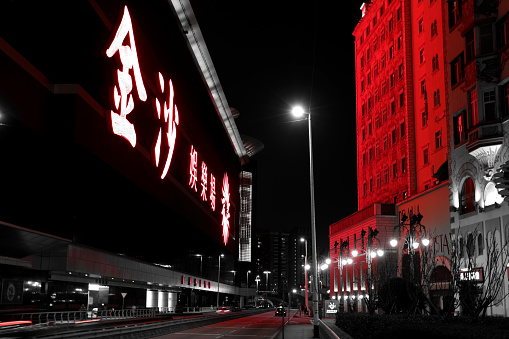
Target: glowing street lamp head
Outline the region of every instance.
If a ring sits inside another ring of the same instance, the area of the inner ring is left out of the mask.
[[[305,112],[303,108],[300,106],[295,106],[292,110],[292,114],[296,117],[298,118],[303,116]]]
[[[331,262],[331,259],[329,258],[328,257],[325,261],[325,262],[328,266]]]
[[[353,263],[353,259],[351,258],[347,258],[347,264],[352,264]]]
[[[391,239],[390,241],[390,245],[393,247],[396,247],[398,243],[399,242],[395,239]]]
[[[415,249],[417,249],[419,247],[419,243],[415,241],[412,243],[412,247]]]
[[[306,266],[305,264],[305,269],[308,270],[311,268],[309,264],[307,264]]]
[[[302,242],[305,242],[305,239],[304,238],[300,238],[301,243]]]
[[[430,241],[428,240],[430,239],[425,238],[423,239],[422,240],[422,244],[427,247],[428,246]]]
[[[382,256],[384,255],[384,251],[382,249],[378,249],[380,250],[377,250],[377,255],[381,257]]]
[[[355,249],[354,249],[351,254],[352,254],[353,257],[356,257],[358,255],[358,251]]]

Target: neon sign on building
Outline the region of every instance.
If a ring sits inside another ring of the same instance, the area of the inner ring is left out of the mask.
[[[135,108],[135,99],[132,93],[135,86],[138,99],[145,102],[148,98],[143,79],[138,57],[131,18],[127,7],[125,5],[122,19],[109,46],[106,50],[106,56],[111,59],[116,55],[119,65],[116,74],[117,84],[110,89],[110,99],[112,108],[107,115],[108,128],[112,133],[125,139],[134,149],[137,143],[136,129],[133,123],[127,117]],[[169,172],[174,152],[177,146],[177,130],[179,126],[179,112],[174,100],[176,93],[171,79],[167,81],[159,71],[156,76],[157,91],[153,99],[153,113],[159,125],[156,129],[151,155],[153,165],[159,169],[160,179],[165,179]],[[198,152],[192,144],[189,156],[189,178],[188,185],[191,190],[197,194],[200,200],[209,204],[212,211],[216,212],[216,179],[206,162],[198,158]],[[225,172],[222,185],[221,214],[222,239],[225,246],[228,242],[230,223],[230,192],[228,176]]]

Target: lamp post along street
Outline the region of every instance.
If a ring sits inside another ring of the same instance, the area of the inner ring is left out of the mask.
[[[313,281],[313,317],[314,337],[319,338],[319,329],[318,306],[318,281],[317,248],[316,235],[315,212],[314,182],[313,161],[312,134],[311,113],[309,112],[305,113],[301,107],[295,107],[292,112],[296,116],[307,115],[309,143],[309,158],[310,180],[311,215],[311,226],[312,248],[312,252],[313,274],[315,278]]]
[[[221,257],[224,257],[224,254],[220,254],[218,258],[218,279],[217,296],[217,309],[219,309],[219,294],[220,278],[220,263]]]
[[[303,241],[305,244],[305,264],[304,268],[305,276],[305,305],[306,309],[309,309],[308,300],[308,276],[307,271],[309,267],[308,265],[307,258],[308,260],[307,244],[307,240],[303,238],[301,238],[301,242]]]

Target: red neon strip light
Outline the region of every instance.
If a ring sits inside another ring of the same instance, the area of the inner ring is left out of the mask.
[[[9,326],[22,325],[27,324],[31,324],[32,322],[28,320],[23,320],[25,321],[14,321],[4,322],[0,322],[0,327]]]

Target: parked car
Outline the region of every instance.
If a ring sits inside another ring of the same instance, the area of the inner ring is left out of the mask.
[[[284,316],[282,317],[286,316],[286,311],[284,307],[282,306],[278,306],[275,311],[275,316]]]

